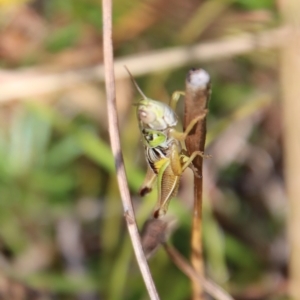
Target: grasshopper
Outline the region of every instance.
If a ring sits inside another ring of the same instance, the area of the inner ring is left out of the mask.
[[[139,127],[142,134],[146,159],[148,164],[147,173],[143,184],[140,190],[140,195],[143,196],[150,192],[156,179],[158,190],[158,198],[153,217],[157,218],[166,214],[170,200],[177,195],[180,178],[185,169],[190,166],[193,160],[196,156],[204,156],[201,151],[196,151],[189,157],[182,148],[181,142],[184,142],[187,136],[199,120],[205,117],[207,111],[202,115],[197,117],[191,121],[184,132],[179,132],[173,128],[177,125],[178,119],[174,111],[179,97],[185,93],[178,91],[174,92],[170,101],[170,105],[148,98],[142,91],[127,68],[126,68],[134,84],[143,98],[136,104],[137,108],[137,118],[139,122]]]

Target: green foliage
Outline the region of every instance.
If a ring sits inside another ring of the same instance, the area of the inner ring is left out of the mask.
[[[90,24],[100,29],[102,25],[102,16],[99,12],[99,2],[94,0],[67,0],[63,1],[57,0],[46,2],[45,6],[46,10],[45,11],[49,18],[52,19],[58,15],[60,16],[67,17],[71,22],[75,21],[75,24],[79,22],[82,24]]]
[[[63,27],[58,29],[49,36],[46,42],[46,49],[51,52],[58,52],[66,48],[74,46],[80,34],[80,28],[79,26],[75,24],[71,24],[71,25]]]

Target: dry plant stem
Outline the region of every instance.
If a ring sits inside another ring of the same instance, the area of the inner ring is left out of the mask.
[[[118,182],[126,220],[128,229],[134,250],[136,258],[144,280],[150,297],[150,299],[159,299],[147,262],[142,248],[139,234],[136,222],[132,202],[130,196],[121,148],[116,106],[115,80],[114,75],[113,55],[112,34],[112,5],[111,0],[102,0],[103,12],[103,41],[105,73],[105,81],[107,100],[107,106],[109,126],[109,132],[112,150],[115,162]]]
[[[164,247],[169,256],[176,266],[188,277],[192,280],[197,282],[202,285],[205,291],[206,292],[213,297],[218,300],[234,300],[229,294],[216,284],[213,282],[198,275],[192,267],[180,253],[173,247],[166,244],[164,244]]]
[[[208,74],[202,69],[193,69],[188,72],[186,83],[185,105],[184,128],[197,116],[202,115],[207,108],[210,94],[210,79]],[[192,222],[191,245],[191,264],[199,276],[202,277],[204,273],[203,268],[202,237],[202,164],[203,160],[202,157],[197,157],[193,164],[197,171],[194,177],[194,202]],[[188,153],[190,154],[196,151],[204,151],[206,132],[206,117],[197,123],[194,130],[187,138],[185,142]],[[193,281],[193,299],[203,299],[203,290],[198,281]]]
[[[299,116],[300,110],[300,59],[299,55],[300,43],[300,30],[299,26],[300,12],[300,1],[294,0],[282,0],[278,2],[281,6],[281,10],[283,17],[287,23],[294,24],[295,26],[293,33],[294,38],[281,50],[281,77],[283,116],[284,132],[283,130],[284,148],[285,172],[285,178],[287,193],[289,201],[288,229],[290,249],[290,253],[289,270],[290,274],[289,281],[289,296],[294,300],[299,299],[300,291],[300,238],[299,234],[300,222],[300,159],[300,141],[299,137],[300,129],[300,120]]]
[[[290,36],[290,28],[285,27],[275,29],[253,34],[248,33],[225,39],[224,38],[209,42],[203,43],[190,47],[176,47],[169,49],[157,51],[153,51],[145,54],[129,56],[118,59],[115,63],[116,78],[125,78],[127,75],[124,69],[124,65],[130,66],[131,73],[136,76],[167,69],[180,67],[194,62],[211,61],[248,53],[257,50],[274,48],[286,44]],[[16,98],[24,98],[53,92],[72,87],[77,84],[94,80],[103,81],[104,77],[103,64],[94,67],[76,70],[69,70],[64,72],[45,74],[36,68],[14,71],[0,71],[0,78],[1,86],[0,93],[0,102],[6,102]]]

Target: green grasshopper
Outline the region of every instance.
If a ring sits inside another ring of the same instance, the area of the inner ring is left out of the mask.
[[[190,157],[185,154],[181,144],[199,120],[205,117],[206,113],[193,119],[184,132],[180,132],[174,129],[178,121],[178,119],[174,111],[179,97],[185,93],[177,91],[173,93],[170,103],[170,106],[164,103],[146,97],[127,68],[126,68],[135,86],[143,98],[137,104],[137,117],[139,122],[139,126],[142,134],[146,159],[148,164],[147,173],[143,184],[140,190],[140,195],[143,196],[150,192],[155,181],[157,179],[158,193],[158,198],[153,217],[157,218],[166,214],[170,200],[176,196],[178,190],[180,178],[185,169],[190,166],[193,160],[196,156],[204,156],[201,151],[195,151]]]

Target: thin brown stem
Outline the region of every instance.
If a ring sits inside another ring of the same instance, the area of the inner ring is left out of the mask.
[[[169,245],[165,244],[164,243],[164,247],[169,256],[176,266],[187,276],[192,280],[198,282],[199,285],[203,286],[203,288],[207,293],[213,297],[218,300],[234,300],[230,295],[219,286],[213,282],[200,276],[199,275],[181,254],[173,247]]]
[[[300,187],[299,183],[300,179],[300,170],[299,166],[300,156],[300,138],[299,140],[300,124],[299,114],[300,110],[300,87],[299,83],[300,73],[300,62],[299,58],[300,40],[299,17],[300,19],[300,2],[293,0],[283,0],[278,1],[284,21],[289,25],[294,26],[293,31],[293,39],[282,49],[280,57],[281,61],[280,76],[281,74],[282,102],[283,134],[284,146],[285,180],[287,195],[289,202],[288,228],[289,246],[290,250],[289,261],[289,297],[294,300],[299,299],[300,291],[300,241],[299,237],[300,219]]]
[[[186,81],[185,108],[184,127],[185,127],[196,117],[203,114],[206,111],[210,94],[210,79],[208,74],[202,69],[193,69],[189,71]],[[203,158],[199,156],[194,160],[193,164],[197,173],[194,177],[194,201],[191,238],[191,263],[194,269],[200,277],[203,277],[204,272],[202,248],[202,168]],[[205,140],[206,136],[206,117],[200,120],[186,140],[186,147],[189,155],[196,151],[204,151]],[[203,290],[201,284],[197,281],[193,280],[193,299],[198,300],[203,299]]]
[[[121,148],[116,106],[115,80],[114,73],[112,35],[112,0],[102,0],[103,10],[103,46],[104,54],[105,76],[105,81],[107,101],[108,120],[109,126],[109,132],[112,150],[116,166],[117,178],[127,224],[128,229],[137,261],[150,297],[150,299],[159,299],[142,247],[134,213],[132,202],[130,196]]]

